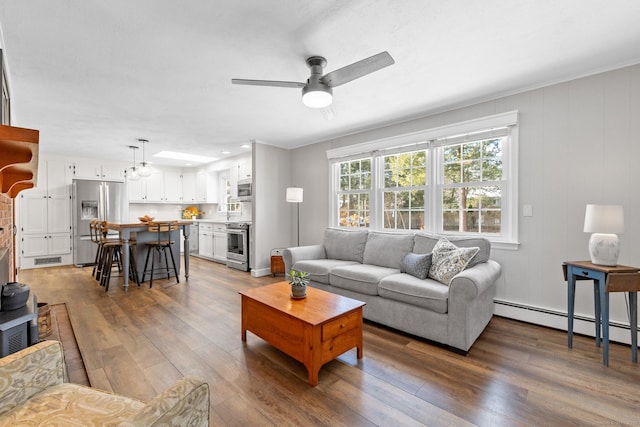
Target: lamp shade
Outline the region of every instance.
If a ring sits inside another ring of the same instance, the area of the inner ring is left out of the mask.
[[[297,187],[290,187],[286,189],[286,200],[287,202],[296,203],[301,203],[303,200],[303,188]]]
[[[586,207],[584,227],[584,233],[591,233],[614,234],[624,234],[624,218],[623,207],[619,205],[602,205],[588,204]]]

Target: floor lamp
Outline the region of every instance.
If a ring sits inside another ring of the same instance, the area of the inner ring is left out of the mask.
[[[300,233],[300,221],[299,208],[300,204],[303,200],[303,189],[298,187],[288,187],[286,190],[286,201],[292,203],[297,203],[297,246],[300,246],[300,239],[299,241]]]

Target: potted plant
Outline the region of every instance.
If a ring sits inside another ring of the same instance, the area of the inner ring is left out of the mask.
[[[290,279],[289,283],[291,284],[291,296],[294,298],[306,298],[306,289],[309,282],[308,273],[291,269],[289,273]]]

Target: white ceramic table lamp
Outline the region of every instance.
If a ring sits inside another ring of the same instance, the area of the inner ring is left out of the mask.
[[[623,207],[619,205],[596,205],[590,204],[586,206],[584,229],[584,233],[593,233],[590,238],[589,243],[589,253],[593,264],[608,266],[616,266],[620,250],[618,234],[624,234],[624,218]]]

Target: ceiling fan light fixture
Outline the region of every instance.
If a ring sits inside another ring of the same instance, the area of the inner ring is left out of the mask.
[[[303,88],[302,93],[302,100],[304,105],[311,108],[323,108],[331,105],[332,101],[332,89],[328,87],[318,86],[313,88],[307,87]]]

